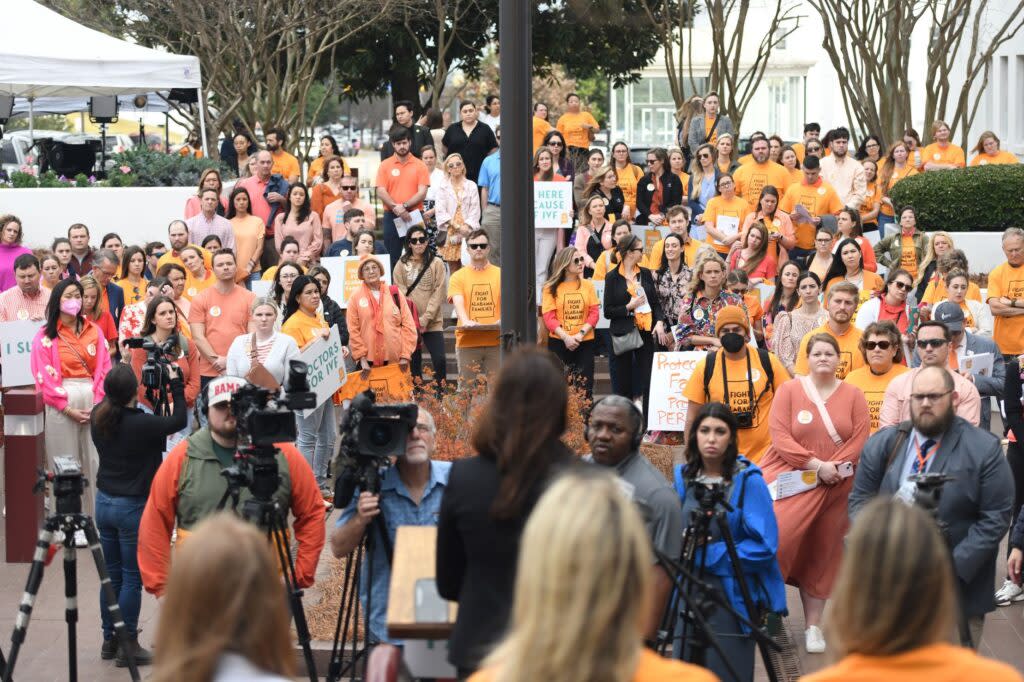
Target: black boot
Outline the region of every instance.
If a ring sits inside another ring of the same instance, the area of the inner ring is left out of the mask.
[[[127,667],[129,655],[133,657],[137,666],[151,665],[153,658],[153,654],[139,645],[137,635],[130,637],[126,645],[119,646],[115,660],[116,667]]]
[[[114,658],[118,650],[118,640],[115,636],[110,639],[104,640],[104,641],[101,647],[101,651],[100,655],[102,660],[110,660]]]

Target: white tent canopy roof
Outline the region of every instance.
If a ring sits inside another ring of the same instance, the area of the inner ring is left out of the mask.
[[[0,22],[0,92],[22,98],[51,96],[78,97],[142,93],[174,88],[197,89],[201,87],[200,63],[197,57],[176,55],[126,42],[83,26],[30,0],[3,0],[3,18]]]

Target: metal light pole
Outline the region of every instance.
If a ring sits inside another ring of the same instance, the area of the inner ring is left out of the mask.
[[[503,344],[507,350],[519,344],[535,344],[537,335],[537,305],[536,300],[532,160],[532,123],[530,114],[532,98],[532,44],[531,15],[533,3],[522,0],[501,0],[499,10],[499,35],[501,83],[500,96],[506,112],[501,123],[501,321]]]

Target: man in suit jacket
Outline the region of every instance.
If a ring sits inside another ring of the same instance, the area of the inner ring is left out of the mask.
[[[962,605],[970,626],[972,642],[976,649],[981,638],[985,614],[995,609],[992,586],[1000,540],[1009,528],[1014,492],[1013,478],[997,437],[954,415],[953,402],[955,394],[952,376],[940,367],[927,367],[919,371],[912,385],[911,421],[883,428],[869,439],[860,458],[849,500],[850,521],[870,499],[879,494],[895,495],[909,502],[914,498],[916,484],[907,478],[918,473],[943,473],[953,478],[944,485],[938,509],[938,518],[947,525]]]
[[[115,322],[119,324],[121,313],[124,307],[124,290],[114,282],[119,266],[118,258],[112,250],[102,249],[94,256],[92,274],[99,284],[105,291],[109,311]]]

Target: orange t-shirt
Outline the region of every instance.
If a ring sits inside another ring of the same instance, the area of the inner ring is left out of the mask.
[[[898,181],[918,174],[917,168],[916,170],[909,160],[902,170],[894,168],[888,187],[883,194],[887,194]],[[881,208],[881,214],[892,217],[895,214],[892,208],[882,203]],[[879,177],[881,175],[884,164],[879,164]]]
[[[646,648],[642,648],[637,667],[630,682],[715,682],[719,679],[708,670],[685,662],[663,658]],[[494,682],[496,676],[494,669],[484,669],[474,673],[467,682]],[[998,682],[1003,682],[1001,677]]]
[[[636,208],[637,192],[637,184],[644,174],[635,164],[630,163],[622,169],[616,169],[617,177],[617,185],[622,191],[625,205],[630,207],[635,212]]]
[[[1020,673],[1007,664],[980,656],[972,650],[946,643],[938,643],[891,656],[869,656],[861,654],[850,654],[831,666],[801,678],[805,682],[874,682],[878,680],[898,680],[902,682],[957,682],[965,680],[992,682],[1019,682],[1023,679]]]
[[[236,282],[240,282],[248,278],[249,274],[248,263],[253,257],[264,241],[266,228],[262,219],[257,216],[251,215],[244,219],[237,217],[230,220],[235,239],[237,265]],[[258,262],[254,265],[257,272],[260,266]]]
[[[779,206],[781,210],[789,214],[794,224],[796,240],[796,246],[802,249],[812,249],[814,245],[815,226],[810,223],[804,223],[798,222],[793,214],[796,205],[802,205],[811,216],[819,217],[825,215],[838,213],[843,207],[842,202],[831,185],[820,178],[814,185],[809,185],[802,181],[789,187],[783,196]]]
[[[590,145],[590,138],[588,130],[583,128],[583,124],[593,125],[596,130],[598,125],[595,119],[589,112],[582,111],[578,113],[565,112],[558,120],[556,127],[565,139],[567,146],[588,149]]]
[[[250,319],[250,307],[255,297],[254,293],[236,284],[227,295],[222,294],[215,285],[199,293],[191,302],[188,318],[190,324],[200,323],[205,325],[205,338],[217,355],[226,356],[230,345],[237,336],[247,333]],[[200,352],[200,375],[205,376],[217,376],[218,374],[204,354]]]
[[[300,350],[305,348],[309,343],[322,337],[316,332],[328,327],[320,313],[311,316],[297,309],[282,325],[281,332],[294,338]]]
[[[933,143],[926,146],[921,153],[921,171],[926,163],[934,162],[948,164],[952,164],[960,168],[965,167],[965,154],[962,148],[954,144],[947,144],[944,148],[937,143]]]
[[[863,222],[866,215],[876,209],[880,205],[882,194],[881,188],[877,182],[867,184],[865,198],[859,210]],[[877,223],[877,215],[870,220]]]
[[[83,323],[81,332],[76,334],[73,328],[69,327],[58,321],[57,330],[59,340],[58,349],[61,365],[61,379],[92,379],[96,368],[98,352],[108,352],[106,341],[101,339],[97,325],[86,319]]]
[[[1010,266],[1008,262],[1004,262],[991,271],[988,280],[987,296],[989,301],[995,298],[1006,297],[1010,299],[1024,299],[1024,266],[1016,267]],[[996,315],[994,319],[993,339],[1004,354],[1017,354],[1024,353],[1024,316],[1005,317]]]
[[[751,211],[747,201],[738,195],[728,200],[719,195],[709,200],[703,215],[704,223],[718,228],[717,222],[719,217],[729,217],[737,219],[737,233],[742,225],[746,217]],[[729,252],[729,246],[718,243],[709,233],[705,241],[715,248],[718,253],[725,254]]]
[[[980,153],[971,159],[969,166],[989,165],[1006,165],[1019,163],[1019,160],[1015,154],[1006,150],[1000,150],[994,155],[990,155],[986,153]]]
[[[900,267],[904,269],[910,274],[912,278],[916,278],[918,267],[914,242],[912,236],[901,235],[901,250]]]
[[[450,277],[448,288],[448,298],[454,302],[455,295],[462,296],[465,311],[468,317],[479,324],[494,324],[499,322],[501,317],[500,268],[489,264],[482,271],[471,267],[462,267]],[[498,346],[499,331],[475,331],[470,329],[456,329],[456,348]]]
[[[544,138],[553,128],[549,122],[535,116],[532,119],[533,149],[534,154],[543,143]]]
[[[287,182],[292,178],[300,178],[300,165],[296,157],[287,152],[280,150],[277,154],[272,153],[273,163],[271,172],[282,175]]]
[[[771,161],[759,164],[752,161],[742,165],[734,172],[733,176],[736,186],[736,194],[744,198],[752,211],[757,210],[761,191],[767,185],[773,185],[781,194],[787,189],[789,174],[783,166]]]
[[[195,298],[198,294],[212,286],[216,282],[216,278],[212,274],[209,269],[205,270],[205,278],[201,279],[196,278],[193,274],[186,269],[186,281],[185,288],[183,292],[183,297],[190,301]]]
[[[397,203],[405,202],[415,195],[419,190],[419,186],[430,186],[429,172],[425,164],[410,153],[406,157],[406,162],[401,162],[397,154],[392,155],[380,163],[376,178],[377,187],[385,189],[392,199]],[[422,208],[422,201],[413,206],[408,206],[409,210],[417,210]]]

